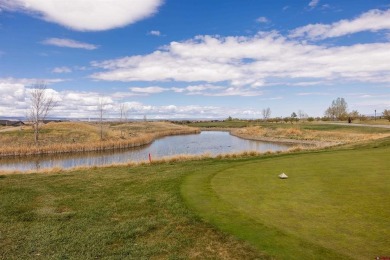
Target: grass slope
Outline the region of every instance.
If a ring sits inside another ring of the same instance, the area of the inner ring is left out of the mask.
[[[42,126],[40,133],[40,146],[59,144],[79,144],[96,142],[100,142],[100,126],[97,121],[93,123],[85,122],[52,122]],[[153,134],[161,132],[173,132],[180,130],[192,130],[187,127],[165,122],[147,122],[107,123],[109,122],[103,124],[103,139],[106,141],[122,141],[126,139],[130,139],[142,135],[149,134]],[[0,148],[10,147],[29,146],[34,145],[34,132],[31,126],[23,126],[22,131],[20,127],[13,127],[13,131],[0,132]]]
[[[183,203],[180,193],[180,186],[183,176],[197,169],[226,167],[222,161],[215,166],[214,160],[202,160],[204,161],[129,167],[117,167],[82,170],[54,174],[0,175],[0,259],[175,259],[197,258],[202,259],[251,259],[264,257],[256,250],[247,244],[238,241],[230,235],[224,234],[199,220]]]
[[[207,171],[203,174],[192,174],[187,177],[182,187],[182,194],[187,202],[201,217],[219,228],[251,243],[268,254],[281,259],[368,259],[390,255],[389,245],[390,219],[390,203],[388,199],[390,195],[390,166],[388,141],[382,144],[377,141],[376,143],[349,150],[306,153],[274,157],[232,165],[228,168],[217,171]],[[288,180],[281,180],[276,177],[281,171],[290,176]]]

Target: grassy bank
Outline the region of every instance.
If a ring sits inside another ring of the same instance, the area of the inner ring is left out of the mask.
[[[184,204],[180,195],[180,185],[184,176],[197,169],[217,169],[228,166],[231,162],[222,162],[217,164],[212,160],[171,164],[160,164],[151,166],[102,168],[50,174],[10,175],[0,176],[0,259],[29,259],[33,258],[50,259],[179,259],[187,258],[212,259],[246,259],[261,258],[262,254],[250,246],[201,222]]]
[[[242,138],[262,141],[310,144],[320,147],[360,142],[362,141],[379,139],[390,136],[390,128],[376,128],[368,126],[362,126],[346,125],[323,122],[311,122],[303,121],[292,123],[274,123],[258,121],[246,121],[242,120],[236,121],[218,121],[212,122],[210,121],[189,123],[188,125],[199,127],[205,130],[228,130],[234,135]]]
[[[75,152],[97,151],[101,151],[113,149],[119,149],[136,147],[151,143],[155,139],[165,136],[172,135],[195,133],[199,132],[198,129],[185,126],[181,126],[164,122],[151,122],[115,124],[105,124],[103,134],[104,139],[100,140],[100,127],[96,124],[77,122],[65,122],[63,123],[50,123],[42,127],[41,138],[38,146],[34,143],[33,130],[27,126],[22,129],[18,127],[14,131],[0,132],[0,156],[19,156],[41,154],[49,154]]]
[[[390,136],[390,129],[372,128],[374,127],[348,126],[336,125],[320,124],[278,125],[264,125],[260,126],[256,126],[234,129],[231,130],[232,134],[244,138],[249,139],[269,141],[299,142],[316,144],[319,146],[326,146],[344,144],[361,142],[363,141],[379,139]]]

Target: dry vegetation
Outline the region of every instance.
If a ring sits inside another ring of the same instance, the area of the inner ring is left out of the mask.
[[[38,146],[34,144],[33,129],[25,125],[23,128],[16,127],[14,131],[0,132],[0,156],[13,156],[39,154],[46,154],[74,152],[98,151],[136,147],[151,143],[155,139],[163,136],[194,133],[200,132],[198,129],[185,126],[181,126],[164,122],[140,122],[117,124],[106,124],[104,127],[104,140],[100,140],[100,130],[98,125],[90,123],[76,122],[64,122],[60,123],[50,123],[42,127],[41,139]]]
[[[254,157],[269,156],[277,154],[286,154],[298,152],[303,150],[307,150],[309,148],[302,146],[298,145],[292,147],[285,151],[268,151],[264,152],[254,151],[245,151],[241,152],[218,154],[216,157],[209,153],[197,154],[180,154],[172,156],[167,156],[149,161],[150,160],[138,161],[134,161],[122,163],[117,163],[105,165],[93,166],[80,166],[68,169],[64,169],[59,167],[47,168],[40,169],[38,170],[34,169],[22,172],[10,170],[0,171],[0,175],[27,174],[31,174],[38,173],[49,174],[69,172],[81,170],[96,169],[100,169],[116,167],[137,167],[151,165],[158,165],[171,164],[181,162],[192,162],[210,159],[224,160],[225,159],[238,159]],[[67,155],[61,154],[62,157]]]
[[[353,123],[360,124],[377,125],[390,125],[390,121],[382,117],[375,120],[371,119],[367,120],[369,119],[363,120],[359,119],[353,120]]]
[[[364,141],[373,140],[390,136],[390,132],[374,132],[346,131],[342,129],[338,130],[324,130],[303,129],[297,126],[272,128],[256,126],[252,127],[249,127],[231,130],[231,133],[236,136],[248,139],[268,141],[276,141],[307,144],[313,144],[319,147],[330,146],[335,145],[352,143],[360,141]]]

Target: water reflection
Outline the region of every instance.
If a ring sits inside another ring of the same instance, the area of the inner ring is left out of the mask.
[[[23,171],[47,169],[57,167],[65,169],[72,168],[79,166],[97,166],[108,165],[118,163],[136,162],[148,160],[148,156],[150,153],[153,159],[181,154],[189,154],[193,155],[200,154],[209,153],[214,156],[220,154],[247,151],[257,151],[261,152],[270,151],[282,151],[288,149],[290,145],[248,140],[242,139],[231,135],[227,132],[215,131],[205,131],[198,134],[172,136],[166,137],[156,140],[151,144],[140,148],[99,152],[75,153],[52,155],[31,156],[22,158],[0,158],[0,170],[19,171]]]

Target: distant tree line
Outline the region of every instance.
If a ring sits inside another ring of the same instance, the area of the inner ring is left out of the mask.
[[[356,109],[350,112],[348,112],[348,105],[344,98],[342,98],[338,97],[337,99],[333,100],[330,106],[326,109],[325,114],[324,112],[325,118],[323,119],[334,120],[340,120],[338,121],[348,120],[349,123],[353,120],[360,119],[358,120],[363,121],[367,120],[367,116],[359,113]],[[384,118],[390,121],[390,110],[385,109],[382,114]]]

